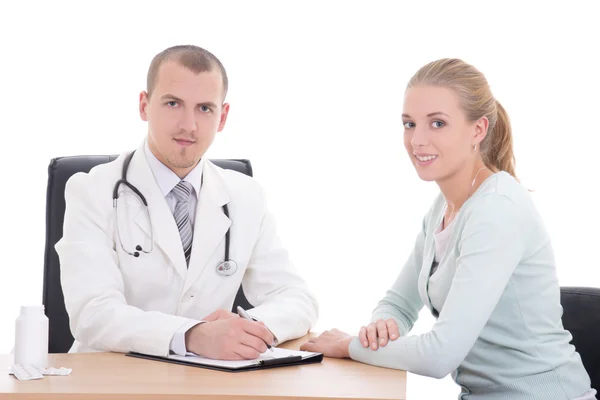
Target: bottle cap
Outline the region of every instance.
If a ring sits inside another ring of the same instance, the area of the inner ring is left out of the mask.
[[[44,311],[45,309],[44,305],[28,305],[26,306],[21,306],[21,315],[26,316],[35,316],[44,315]]]

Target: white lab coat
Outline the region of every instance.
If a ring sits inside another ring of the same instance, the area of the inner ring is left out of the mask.
[[[137,258],[125,253],[117,239],[116,223],[112,194],[114,185],[121,176],[125,153],[113,162],[95,167],[88,173],[78,173],[69,179],[65,191],[66,207],[63,238],[55,245],[61,264],[61,280],[72,333],[75,339],[71,352],[95,351],[136,352],[163,356],[168,354],[172,337],[179,328],[192,320],[200,320],[217,309],[231,310],[238,289],[241,283],[247,298],[254,307],[250,313],[264,322],[280,343],[307,334],[316,321],[318,312],[316,299],[291,263],[277,235],[275,223],[265,204],[265,196],[261,188],[252,178],[237,172],[223,169],[206,160],[203,168],[203,183],[198,200],[195,218],[193,244],[189,269],[186,265],[180,237],[174,218],[147,162],[142,144],[133,157],[127,175],[128,181],[138,188],[147,200],[154,233],[154,250]],[[119,204],[119,224],[124,245],[129,252],[139,243],[145,248],[150,246],[150,230],[146,211],[130,190],[121,185],[126,192]],[[238,264],[238,271],[229,277],[216,273],[217,266],[224,256],[225,234],[229,227],[231,238],[230,258]],[[227,204],[230,218],[226,217],[222,209],[222,204]]]

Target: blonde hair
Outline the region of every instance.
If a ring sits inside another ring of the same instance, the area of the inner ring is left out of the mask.
[[[494,97],[485,76],[474,67],[459,59],[446,58],[434,61],[422,67],[411,79],[407,85],[407,89],[413,86],[428,85],[446,87],[455,91],[458,95],[467,117],[470,121],[475,121],[485,116],[489,121],[488,131],[486,136],[480,144],[480,150],[484,164],[494,172],[505,171],[516,178],[515,171],[515,159],[513,151],[513,143],[511,125],[508,115],[503,107]]]

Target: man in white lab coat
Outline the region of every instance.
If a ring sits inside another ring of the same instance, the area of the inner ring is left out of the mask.
[[[217,359],[253,359],[266,350],[266,344],[275,344],[302,336],[315,324],[318,313],[317,301],[291,263],[277,235],[274,218],[267,209],[263,190],[252,178],[237,172],[221,169],[203,157],[217,133],[224,128],[229,109],[225,99],[228,83],[225,70],[214,54],[194,46],[175,46],[160,53],[153,60],[148,71],[147,88],[139,96],[140,117],[148,123],[148,136],[130,158],[126,173],[127,183],[118,184],[118,199],[113,203],[113,188],[122,177],[123,167],[132,153],[126,152],[113,162],[95,167],[87,174],[78,172],[68,181],[65,191],[66,207],[63,236],[56,246],[61,265],[61,282],[75,342],[71,351],[93,351],[136,352],[154,355],[193,353]],[[255,321],[240,318],[230,312],[240,284],[253,308],[249,312]],[[226,256],[226,234],[230,235],[229,263],[222,263]]]

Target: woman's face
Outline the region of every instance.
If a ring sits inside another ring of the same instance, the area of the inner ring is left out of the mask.
[[[487,119],[483,118],[477,121],[469,121],[461,106],[458,95],[451,89],[438,86],[414,86],[406,90],[402,117],[404,126],[404,144],[410,158],[420,178],[426,181],[443,181],[453,176],[464,168],[472,168],[478,153],[473,148],[484,138],[487,125]],[[480,135],[483,127],[484,135]]]

